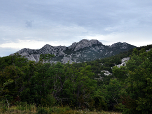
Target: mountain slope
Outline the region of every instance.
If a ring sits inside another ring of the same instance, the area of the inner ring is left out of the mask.
[[[40,54],[52,54],[56,56],[50,61],[48,62],[56,62],[58,61],[64,63],[70,62],[70,63],[74,62],[78,63],[80,62],[91,61],[97,59],[103,58],[115,55],[120,53],[121,52],[127,51],[136,47],[134,46],[124,42],[122,44],[121,42],[115,43],[110,46],[103,45],[102,43],[97,40],[90,40],[84,39],[78,42],[73,43],[72,45],[68,47],[64,46],[52,46],[48,44],[47,44],[40,49],[35,50],[33,49],[29,49],[25,48],[20,50],[17,52],[15,52],[23,56],[24,56],[30,60],[38,62],[40,57]]]

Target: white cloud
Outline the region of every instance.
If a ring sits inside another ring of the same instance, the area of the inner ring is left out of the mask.
[[[67,40],[63,41],[53,41],[47,42],[49,41],[34,40],[19,40],[16,42],[12,42],[0,44],[0,48],[7,48],[18,49],[27,48],[34,49],[38,49],[42,48],[45,44],[48,44],[54,46],[58,46],[62,45],[63,46],[67,46],[71,45],[71,42],[65,41]]]
[[[50,44],[55,45],[58,43],[54,42],[46,42],[42,41],[30,40],[18,40],[18,42],[14,42],[6,43],[0,45],[1,48],[9,48],[20,49],[25,48],[38,49],[42,47],[46,44]]]
[[[143,38],[145,35],[141,33],[129,33],[125,32],[127,33],[123,32],[119,33],[113,32],[113,33],[105,35],[96,34],[96,35],[82,37],[85,39],[97,39],[103,43],[105,45],[110,45],[117,42],[126,42],[132,45],[139,46],[137,47],[142,46],[152,44],[152,38],[149,37],[151,37],[150,33],[148,37],[148,35],[144,38]]]
[[[14,49],[28,48],[35,49],[40,47],[40,46],[44,44],[44,42],[42,42],[31,40],[33,41],[27,40],[18,40],[18,42],[14,42],[6,43],[0,45],[1,48],[16,48]]]
[[[122,0],[124,1],[116,0],[111,0],[107,1],[101,0],[72,0],[74,1],[66,0],[59,0],[53,1],[47,0],[43,1],[37,0],[11,0],[1,0],[0,5],[0,47],[3,48],[16,49],[27,48],[36,49],[40,48],[46,44],[49,44],[53,46],[62,45],[70,46],[73,42],[77,42],[83,39],[96,39],[100,41],[106,45],[110,45],[117,42],[126,42],[138,46],[152,44],[152,31],[151,33],[152,25],[152,6],[152,2],[149,0],[144,1],[134,0]],[[9,49],[6,49],[4,52]]]

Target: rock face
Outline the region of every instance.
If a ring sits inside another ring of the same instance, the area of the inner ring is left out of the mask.
[[[145,51],[148,52],[151,50],[151,49],[147,50]]]
[[[67,62],[71,63],[74,62],[78,63],[80,62],[91,61],[97,59],[103,58],[118,54],[121,52],[130,50],[131,49],[136,47],[134,46],[129,44],[124,42],[124,43],[119,42],[111,45],[112,46],[107,46],[102,44],[102,43],[97,40],[90,40],[84,39],[78,42],[73,43],[72,45],[68,47],[64,46],[52,46],[48,44],[47,44],[40,49],[29,49],[25,48],[20,50],[17,52],[15,52],[23,56],[25,56],[29,60],[38,62],[40,57],[40,54],[52,54],[56,56],[50,61],[48,62],[54,62],[54,63],[58,61],[63,63],[67,63]]]
[[[127,58],[123,58],[121,61],[121,64],[120,64],[116,66],[120,68],[120,66],[126,66],[126,62],[131,59],[129,58],[131,57],[125,57]]]
[[[108,76],[113,74],[111,73],[110,72],[106,70],[102,70],[101,72],[103,72],[105,76]]]
[[[81,40],[80,42],[76,43],[77,42],[74,43],[70,46],[67,48],[74,50],[74,51],[78,51],[78,50],[88,47],[92,47],[90,46],[101,44],[102,46],[102,43],[97,40],[90,40],[90,41],[86,39]]]

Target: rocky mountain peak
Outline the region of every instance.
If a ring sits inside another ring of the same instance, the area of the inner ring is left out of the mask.
[[[135,46],[128,44],[124,42],[123,43],[119,42],[111,45],[112,46],[106,46],[102,44],[102,43],[97,40],[90,40],[84,39],[78,42],[74,42],[71,46],[68,47],[64,46],[52,46],[48,44],[44,45],[42,48],[38,49],[30,49],[26,48],[22,49],[15,53],[21,54],[19,55],[24,56],[29,60],[30,60],[38,62],[41,54],[52,54],[56,56],[49,61],[50,63],[59,61],[63,63],[67,63],[69,61],[70,63],[75,62],[80,63],[78,62],[91,61],[97,59],[103,58],[118,54],[118,53],[129,50],[133,48],[135,48]]]
[[[93,39],[89,41],[93,44],[103,44],[97,40]]]
[[[27,48],[24,48],[18,51],[19,54],[25,53],[23,52],[29,53],[31,49]]]
[[[51,47],[51,45],[47,44],[42,47],[47,48]]]
[[[75,42],[70,46],[68,48],[73,50],[76,51],[77,51],[86,47],[91,47],[93,45],[103,44],[97,40],[92,40],[82,39],[81,41],[77,42]]]
[[[54,48],[54,47],[48,44],[44,45],[40,50],[49,50],[53,48]]]
[[[127,49],[129,45],[130,46],[131,45],[125,42],[118,42],[113,44],[109,47],[112,48],[120,47],[118,48],[122,49]]]

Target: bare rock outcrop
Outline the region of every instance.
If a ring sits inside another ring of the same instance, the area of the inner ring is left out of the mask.
[[[42,48],[38,49],[30,49],[26,48],[22,49],[15,53],[21,54],[19,55],[23,56],[29,60],[38,62],[41,54],[51,54],[56,56],[49,61],[47,62],[54,63],[52,62],[56,63],[58,61],[64,63],[70,62],[69,63],[75,62],[77,63],[87,61],[91,61],[97,59],[103,58],[118,54],[121,52],[129,50],[135,48],[135,46],[125,43],[118,42],[118,43],[113,44],[110,46],[103,45],[102,43],[97,40],[90,40],[84,39],[78,42],[73,43],[72,45],[68,47],[64,46],[52,46],[48,44],[44,45]]]

